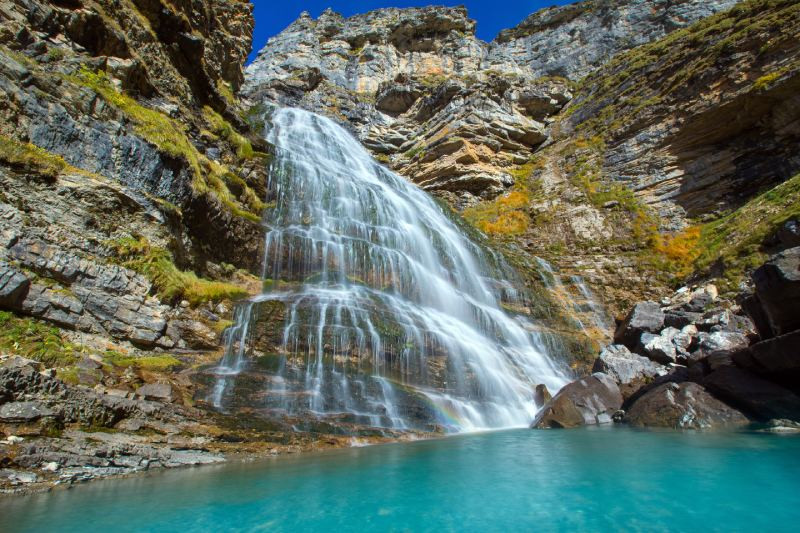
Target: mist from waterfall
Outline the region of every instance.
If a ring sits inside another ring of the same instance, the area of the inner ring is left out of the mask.
[[[259,347],[255,324],[265,303],[280,303],[285,320],[276,352],[262,357],[272,357],[268,390],[264,391],[264,407],[291,415],[340,416],[361,424],[395,428],[440,427],[452,432],[528,425],[537,411],[533,396],[534,386],[544,382],[553,393],[567,382],[563,369],[548,354],[541,333],[522,315],[506,311],[525,306],[512,270],[497,256],[470,239],[456,219],[425,192],[376,162],[354,137],[330,119],[299,109],[278,109],[270,118],[267,139],[277,148],[268,186],[275,199],[265,214],[266,235],[264,265],[265,291],[238,307],[234,326],[227,331],[227,347],[212,399],[217,407],[224,408],[239,374],[249,366]]]

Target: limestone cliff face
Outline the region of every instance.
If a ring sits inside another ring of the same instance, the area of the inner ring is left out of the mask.
[[[768,189],[792,177],[800,168],[800,157],[796,149],[800,141],[800,13],[795,2],[745,3],[730,13],[711,18],[689,31],[678,32],[664,40],[619,57],[584,80],[562,127],[565,135],[575,136],[603,135],[607,143],[602,166],[605,174],[637,191],[637,195],[658,210],[661,226],[679,230],[687,220],[739,207],[757,191]]]
[[[463,8],[383,9],[345,19],[329,9],[315,21],[306,13],[279,35],[271,39],[248,70],[244,93],[254,102],[273,101],[281,104],[298,105],[333,115],[350,124],[363,142],[397,171],[461,209],[498,196],[513,184],[515,167],[526,163],[535,149],[549,137],[549,123],[572,96],[570,80],[576,80],[624,50],[655,39],[733,4],[733,1],[662,3],[628,1],[620,2],[587,2],[536,12],[515,29],[505,31],[491,44],[474,37],[475,24]]]
[[[535,76],[561,76],[575,80],[579,80],[605,63],[618,53],[659,39],[671,32],[688,26],[697,21],[733,6],[737,0],[727,0],[706,2],[689,0],[589,0],[583,2],[544,9],[532,14],[514,28],[502,31],[489,46],[484,64],[484,68],[517,69],[529,72]]]

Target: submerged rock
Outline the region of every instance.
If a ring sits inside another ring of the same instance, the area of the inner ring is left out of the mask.
[[[564,387],[554,398],[543,407],[533,422],[531,427],[539,429],[552,428],[568,428],[586,425],[608,424],[612,422],[612,417],[622,406],[623,398],[618,386],[611,377],[602,373],[596,373],[588,377],[571,383]]]
[[[701,386],[692,382],[678,383],[661,384],[640,397],[627,412],[624,421],[635,427],[660,427],[680,429],[706,429],[741,426],[750,423],[746,416],[713,397]]]
[[[776,384],[733,366],[725,366],[713,372],[704,378],[703,384],[706,388],[720,398],[758,419],[765,420],[776,418],[783,418],[800,421],[800,398],[790,391]]]

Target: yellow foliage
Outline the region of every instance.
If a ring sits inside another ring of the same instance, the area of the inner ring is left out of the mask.
[[[518,235],[524,233],[528,227],[530,219],[524,213],[517,211],[510,211],[499,215],[493,220],[485,220],[478,222],[478,228],[485,233],[492,235]]]
[[[654,251],[662,256],[667,263],[665,266],[680,276],[685,275],[691,272],[693,263],[699,255],[700,251],[699,243],[701,235],[701,228],[697,226],[693,226],[688,228],[682,232],[674,235],[658,235],[654,237],[654,241],[652,246]]]
[[[530,217],[522,210],[530,204],[530,193],[525,190],[514,190],[490,202],[467,209],[463,214],[464,218],[474,226],[488,235],[502,235],[506,236],[523,234],[528,228],[530,223]]]

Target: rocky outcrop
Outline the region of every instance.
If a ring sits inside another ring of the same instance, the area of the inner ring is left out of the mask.
[[[642,333],[654,333],[662,330],[664,323],[664,314],[659,305],[655,302],[643,302],[636,305],[621,324],[619,325],[615,334],[615,341],[630,348],[634,348],[642,342]]]
[[[628,396],[650,380],[668,373],[668,369],[646,357],[631,352],[623,345],[609,345],[603,349],[596,359],[592,370],[596,373],[600,372],[609,375],[619,386],[624,398]]]
[[[607,146],[602,158],[604,174],[636,191],[638,196],[657,209],[662,227],[673,231],[684,228],[686,216],[695,217],[726,207],[738,207],[757,190],[773,187],[800,171],[800,162],[792,150],[800,138],[797,90],[799,81],[797,65],[799,16],[796,3],[789,0],[776,3],[748,0],[735,9],[720,13],[662,40],[615,57],[607,66],[588,75],[572,104],[565,131],[579,128],[584,135],[603,134]],[[772,21],[783,26],[777,33],[771,28]]]
[[[629,333],[628,341],[637,345],[633,354],[623,345],[606,346],[595,361],[594,372],[602,372],[619,385],[625,394],[625,421],[636,426],[706,429],[743,425],[749,418],[763,423],[773,419],[800,420],[800,398],[797,394],[799,330],[761,341],[754,324],[739,306],[718,297],[716,287],[708,285],[694,290],[683,288],[659,304],[648,302],[637,304],[620,325],[617,335]],[[761,291],[764,287],[764,272],[782,263],[782,271],[793,273],[800,265],[791,252],[776,255],[753,274],[754,280],[762,279]],[[791,317],[795,299],[770,298],[768,291],[764,297],[773,303],[772,316]],[[762,308],[753,306],[752,295],[744,295],[738,300],[751,302],[744,309],[751,313]],[[664,327],[664,322],[683,326],[681,331],[671,326]],[[669,366],[658,367],[659,362]]]
[[[567,385],[540,410],[532,424],[533,428],[541,429],[552,428],[569,428],[586,425],[608,424],[612,422],[612,416],[622,407],[623,399],[619,389],[613,379],[603,373],[598,373]]]

